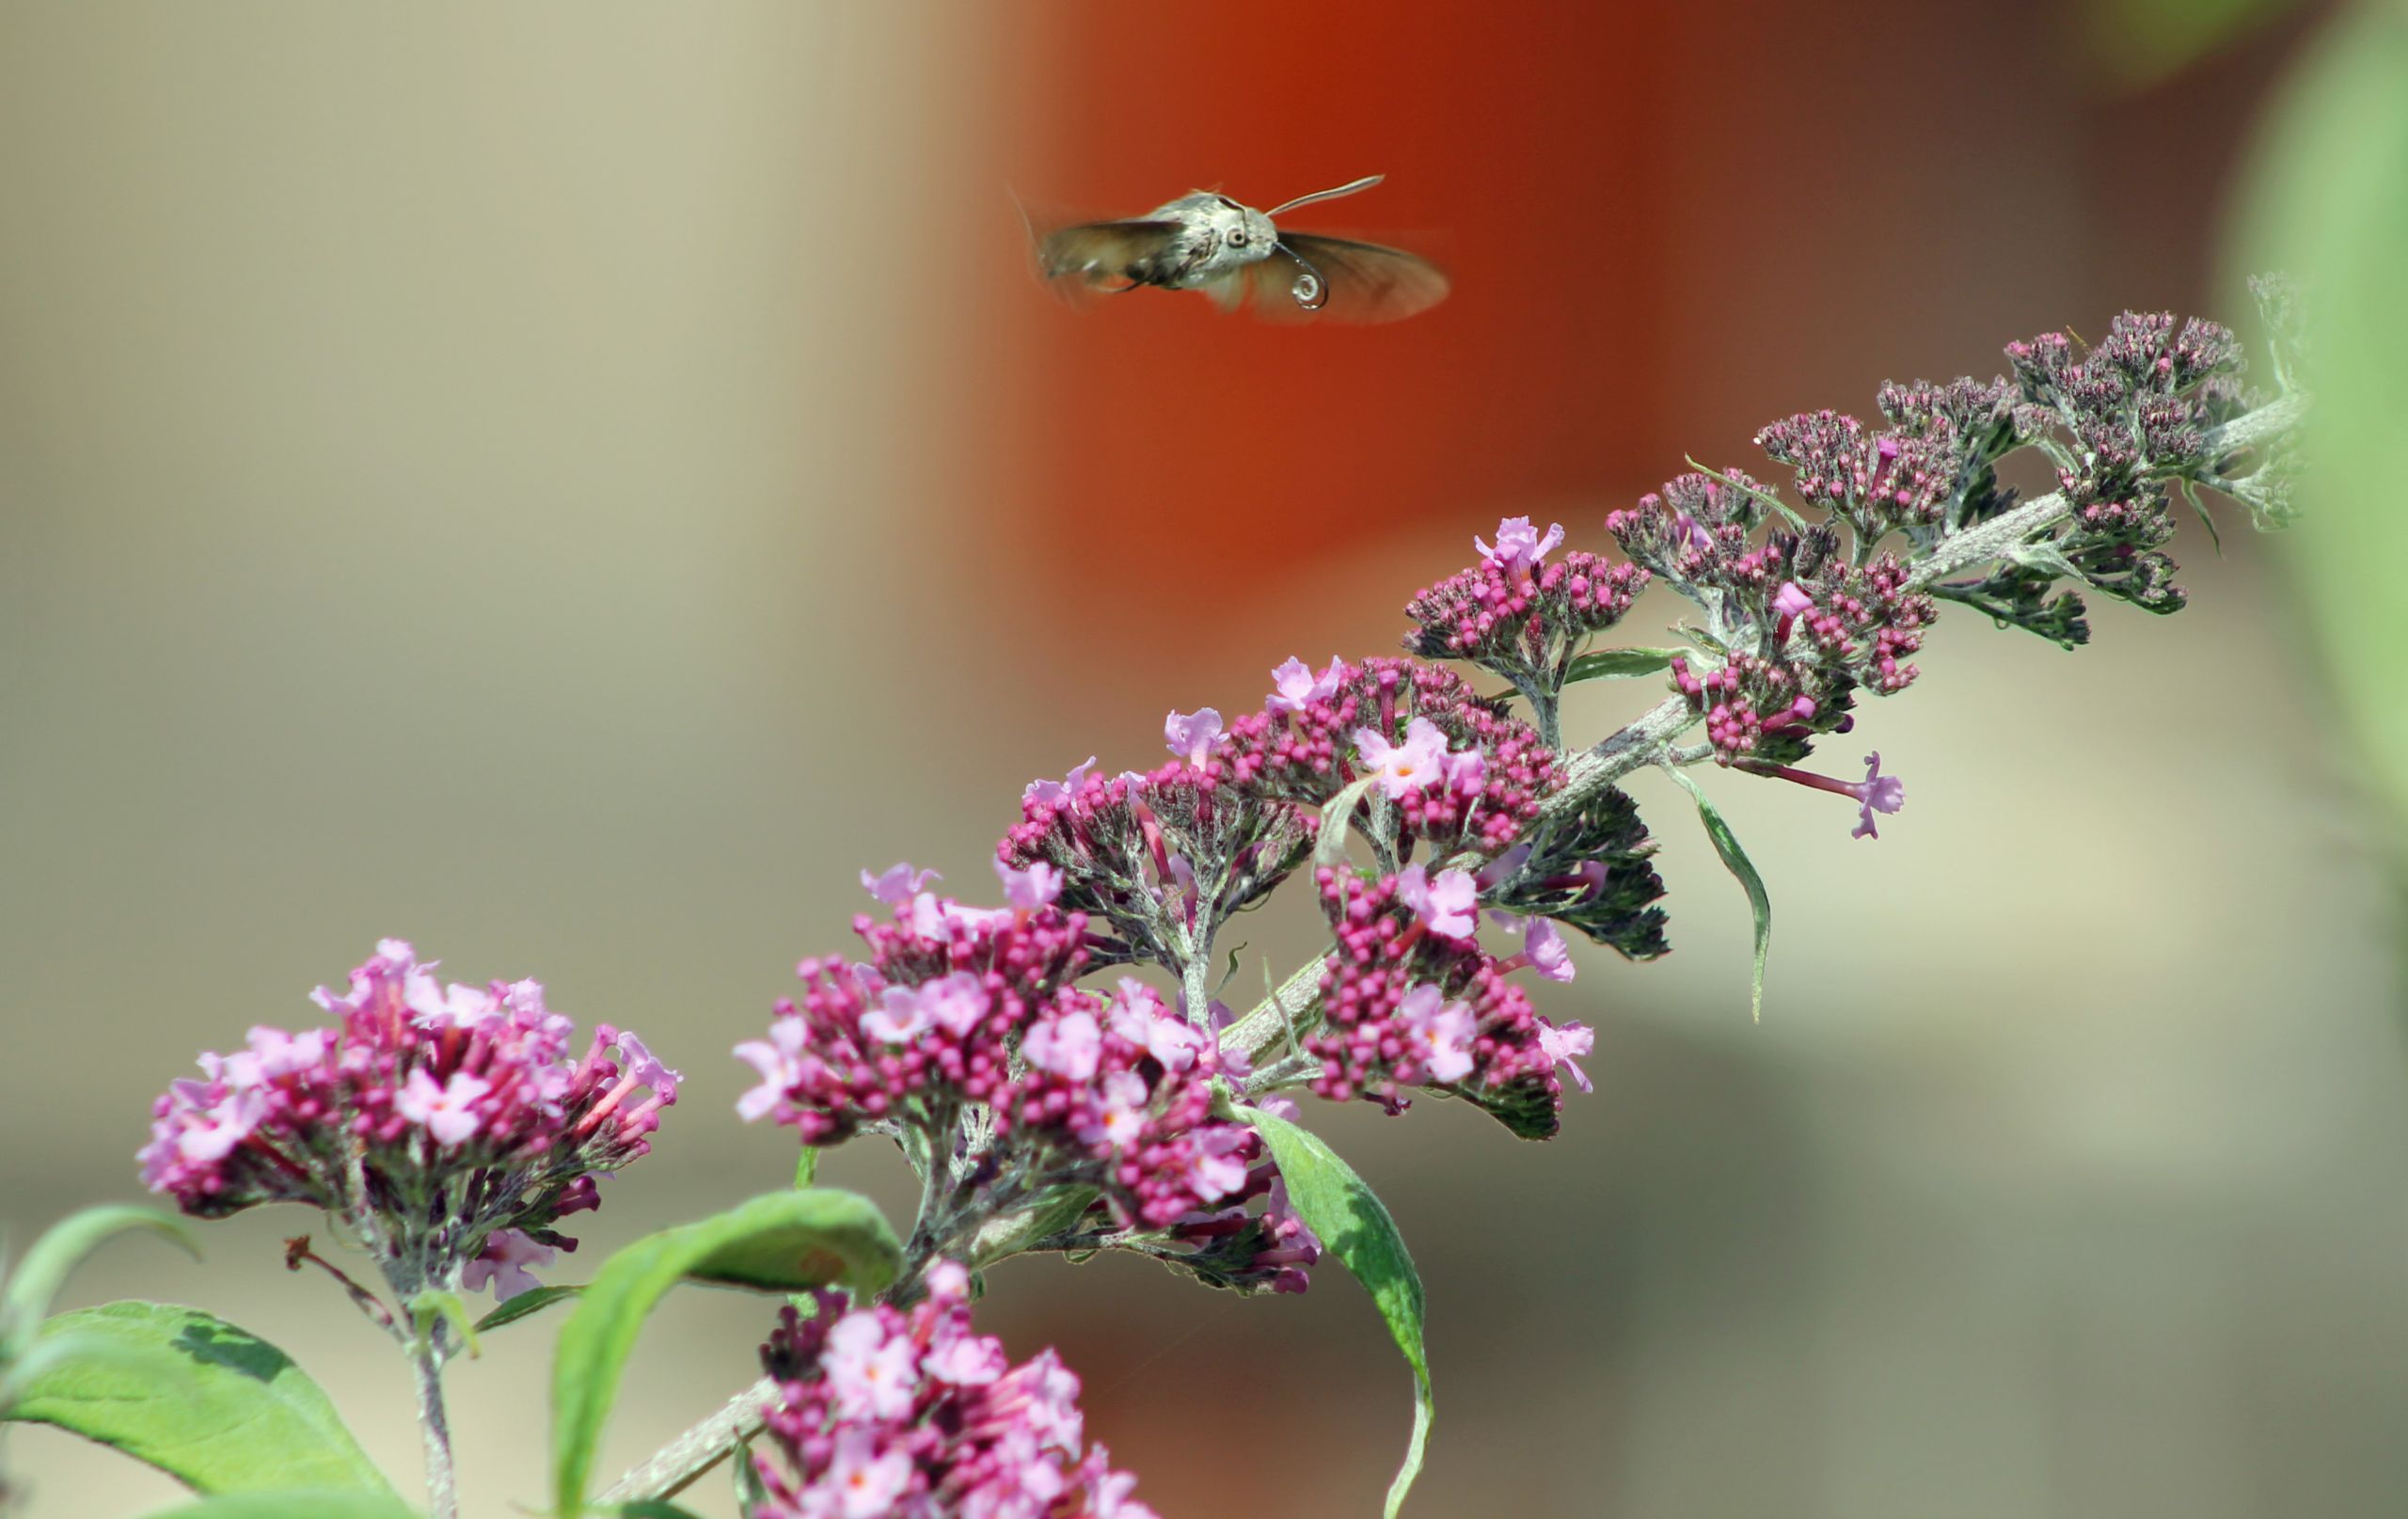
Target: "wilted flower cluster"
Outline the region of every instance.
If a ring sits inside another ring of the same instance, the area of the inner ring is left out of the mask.
[[[602,1025],[575,1055],[571,1021],[547,1009],[536,981],[442,986],[407,942],[388,939],[351,976],[347,994],[318,989],[313,1000],[341,1020],[335,1028],[251,1028],[244,1050],[200,1056],[203,1079],[178,1081],[155,1103],[151,1143],[140,1153],[145,1182],[194,1214],[217,1217],[269,1201],[305,1203],[352,1223],[410,1287],[494,1284],[501,1296],[533,1283],[525,1269],[575,1243],[551,1228],[558,1217],[599,1205],[595,1179],[646,1154],[662,1108],[675,1101],[678,1079],[634,1035]]]
[[[1085,1446],[1079,1381],[1049,1350],[1013,1366],[999,1340],[972,1333],[968,1305],[968,1274],[958,1263],[940,1259],[927,1273],[928,1296],[906,1312],[879,1305],[845,1311],[840,1296],[820,1293],[813,1318],[787,1307],[762,1355],[778,1390],[762,1444],[752,1454],[758,1495],[746,1505],[747,1519],[1152,1519],[1152,1511],[1132,1496],[1135,1478],[1113,1469],[1105,1448]]]
[[[971,1181],[995,1180],[1019,1196],[1082,1184],[1097,1187],[1122,1225],[1158,1229],[1242,1192],[1257,1140],[1244,1125],[1210,1120],[1210,1079],[1222,1068],[1218,1044],[1203,1031],[1169,1011],[1153,989],[1125,977],[1110,1000],[1068,983],[1085,966],[1085,918],[1053,905],[1057,875],[1031,889],[1026,873],[1003,872],[1019,885],[1020,908],[974,910],[919,889],[908,867],[897,867],[894,918],[856,923],[873,951],[868,962],[802,961],[803,998],[781,1003],[768,1037],[737,1049],[763,1078],[738,1109],[749,1119],[768,1115],[795,1127],[808,1144],[829,1144],[873,1126],[949,1164],[955,1126],[968,1104],[985,1105],[1000,1144]]]

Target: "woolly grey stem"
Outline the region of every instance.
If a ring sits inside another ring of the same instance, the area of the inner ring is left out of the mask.
[[[674,1495],[725,1459],[738,1444],[759,1433],[765,1426],[767,1407],[778,1393],[776,1382],[765,1377],[733,1398],[722,1409],[690,1428],[624,1476],[594,1501],[594,1508],[607,1509],[644,1499],[662,1499]]]
[[[1676,694],[1592,747],[1572,756],[1564,767],[1565,784],[1541,807],[1540,819],[1546,822],[1580,809],[1589,799],[1621,777],[1656,761],[1666,744],[1703,719],[1687,698]]]
[[[430,1512],[434,1519],[457,1519],[458,1508],[455,1473],[441,1385],[441,1351],[436,1341],[441,1330],[438,1324],[412,1340],[410,1355],[415,1374],[419,1417],[423,1441]]]
[[[1925,591],[1941,579],[2004,555],[2013,547],[2071,514],[2072,504],[2063,492],[2055,492],[2030,501],[1987,522],[1943,540],[1909,573],[1909,588]],[[2294,392],[2233,419],[2207,435],[2207,456],[2217,459],[2264,443],[2293,430],[2307,414],[2309,396]]]

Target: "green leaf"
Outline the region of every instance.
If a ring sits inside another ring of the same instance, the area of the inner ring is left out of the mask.
[[[1421,1466],[1434,1411],[1424,1337],[1425,1303],[1422,1286],[1392,1216],[1361,1178],[1313,1133],[1258,1109],[1244,1109],[1238,1114],[1262,1136],[1286,1183],[1290,1203],[1299,1217],[1367,1289],[1411,1369],[1415,1385],[1415,1416],[1407,1453],[1386,1498],[1385,1516],[1394,1519]]]
[[[2067,578],[2083,578],[2082,570],[2068,558],[2056,541],[2050,538],[2042,538],[2010,546],[2004,556],[2010,562],[2022,567]]]
[[[808,1190],[814,1186],[821,1152],[817,1147],[806,1145],[801,1149],[797,1161],[793,1184],[796,1191]]]
[[[2092,63],[2116,84],[2133,91],[2158,85],[2202,58],[2271,21],[2292,4],[2294,0],[2088,0],[2083,19]]]
[[[698,1519],[690,1511],[665,1500],[648,1499],[626,1505],[614,1511],[625,1519]]]
[[[1599,678],[1625,678],[1648,675],[1668,669],[1674,658],[1681,657],[1682,651],[1650,647],[1628,647],[1594,651],[1576,657],[1568,667],[1566,684]]]
[[[1353,814],[1378,778],[1374,776],[1366,776],[1349,784],[1323,808],[1314,852],[1315,865],[1335,867],[1343,864]]]
[[[1685,461],[1692,470],[1702,474],[1726,488],[1746,496],[1777,511],[1793,529],[1802,533],[1811,530],[1811,524],[1769,489],[1750,485],[1703,465],[1693,457],[1686,457]]]
[[[2301,57],[2273,103],[2242,200],[2228,283],[2243,273],[2273,270],[2297,277],[2310,340],[2302,378],[2315,395],[2300,443],[2307,466],[2295,485],[2303,530],[2286,535],[2282,550],[2300,592],[2293,604],[2322,655],[2322,672],[2356,751],[2354,774],[2388,803],[2396,819],[2408,817],[2408,702],[2400,701],[2399,672],[2408,657],[2408,600],[2399,593],[2399,565],[2408,550],[2408,514],[2398,508],[2401,419],[2408,411],[2408,287],[2400,280],[2401,249],[2408,246],[2408,14],[2394,5],[2340,8]]]
[[[86,1209],[59,1221],[37,1239],[0,1291],[0,1361],[13,1360],[24,1351],[71,1272],[100,1244],[117,1234],[137,1229],[150,1230],[174,1241],[198,1259],[201,1254],[193,1236],[179,1219],[151,1209],[122,1204]]]
[[[1094,1186],[1070,1186],[1051,1190],[1035,1204],[991,1216],[974,1232],[958,1258],[971,1270],[983,1270],[1005,1258],[1022,1252],[1078,1223],[1100,1195]]]
[[[1697,805],[1702,821],[1724,865],[1743,885],[1753,913],[1753,963],[1751,988],[1751,1011],[1754,1021],[1760,1021],[1771,919],[1769,900],[1763,879],[1719,813],[1692,780],[1677,768],[1667,767],[1667,773],[1690,793]]]
[[[580,1295],[587,1290],[582,1284],[562,1284],[537,1287],[515,1294],[476,1321],[473,1327],[481,1335],[532,1316],[556,1304]]]
[[[594,1452],[625,1366],[644,1320],[662,1296],[681,1279],[784,1294],[834,1284],[848,1287],[858,1298],[873,1295],[891,1283],[901,1268],[901,1248],[889,1225],[868,1199],[846,1191],[812,1189],[767,1194],[717,1216],[651,1235],[619,1251],[603,1263],[561,1333],[554,1360],[552,1451],[556,1512],[565,1517],[582,1512]]]
[[[751,1441],[738,1443],[730,1459],[730,1470],[739,1513],[750,1515],[769,1501],[770,1495],[753,1462]]]
[[[155,1513],[150,1519],[420,1519],[419,1512],[396,1497],[348,1490],[318,1489],[219,1495]]]
[[[28,1380],[8,1418],[60,1428],[123,1451],[206,1494],[260,1494],[296,1489],[336,1489],[390,1500],[393,1490],[356,1443],[319,1387],[278,1348],[197,1308],[128,1300],[55,1316],[42,1325],[41,1341],[61,1337],[93,1341],[98,1352],[52,1362]]]
[[[406,1310],[420,1347],[432,1342],[436,1323],[449,1323],[461,1337],[462,1344],[472,1359],[481,1356],[481,1347],[466,1305],[456,1293],[439,1290],[427,1290],[409,1301]]]

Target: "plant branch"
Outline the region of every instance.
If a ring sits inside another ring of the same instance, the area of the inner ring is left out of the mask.
[[[2072,504],[2063,492],[2054,492],[2027,502],[1993,519],[1942,540],[1909,573],[1909,589],[1925,591],[1950,576],[2005,556],[2009,550],[2072,514]],[[2309,396],[2294,392],[2235,418],[2207,435],[2207,452],[2210,458],[2221,458],[2262,444],[2294,430],[2308,411]]]
[[[442,1327],[437,1323],[411,1340],[410,1356],[415,1375],[420,1424],[424,1447],[429,1509],[434,1519],[457,1519],[458,1508],[455,1474],[441,1383],[442,1353],[437,1341]]]
[[[717,1413],[693,1426],[621,1478],[594,1502],[596,1508],[607,1509],[644,1499],[662,1499],[674,1495],[725,1459],[738,1444],[759,1433],[765,1426],[767,1407],[777,1395],[778,1385],[766,1376],[736,1396]]]

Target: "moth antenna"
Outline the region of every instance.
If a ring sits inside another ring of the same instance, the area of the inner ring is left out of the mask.
[[[1293,198],[1264,213],[1266,216],[1275,217],[1291,209],[1313,203],[1347,197],[1373,187],[1382,182],[1385,176],[1381,174],[1370,175],[1338,187],[1309,194]]]

